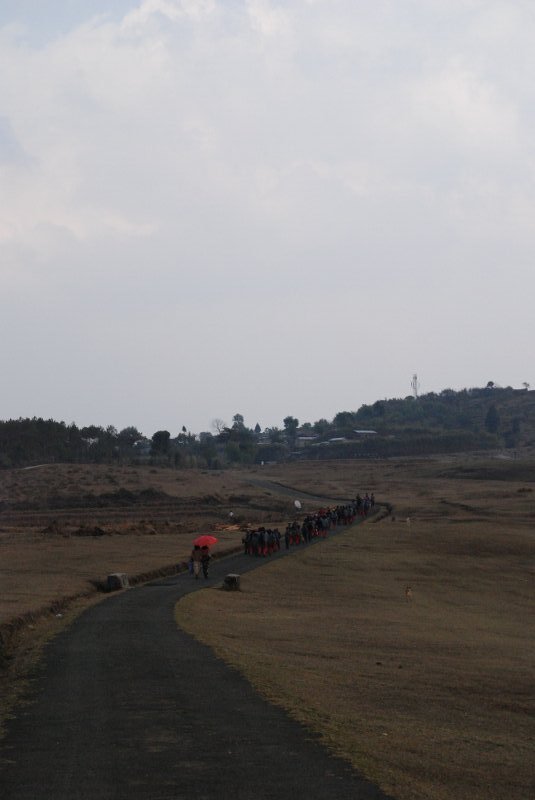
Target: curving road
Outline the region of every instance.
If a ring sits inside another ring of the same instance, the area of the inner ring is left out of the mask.
[[[49,645],[35,681],[32,703],[19,707],[16,717],[9,721],[0,749],[0,797],[4,800],[222,800],[360,800],[388,800],[385,795],[328,752],[305,729],[280,710],[262,699],[243,677],[214,656],[213,652],[176,627],[173,613],[175,603],[188,592],[219,583],[227,572],[242,573],[258,566],[258,560],[239,555],[213,562],[209,581],[196,582],[184,574],[125,591],[86,611]],[[311,545],[330,546],[328,541]]]

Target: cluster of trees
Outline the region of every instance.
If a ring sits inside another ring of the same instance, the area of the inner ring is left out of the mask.
[[[293,416],[284,417],[282,428],[273,427],[262,430],[258,422],[252,429],[246,426],[243,415],[235,414],[230,425],[218,418],[212,422],[213,431],[195,435],[184,428],[174,437],[166,430],[156,431],[149,440],[134,425],[118,431],[115,427],[88,426],[79,428],[75,425],[40,418],[0,421],[0,468],[50,462],[91,462],[102,463],[135,461],[180,467],[199,467],[218,468],[230,463],[248,464],[260,461],[278,460],[290,456],[304,440],[323,446],[322,457],[355,457],[359,455],[403,455],[478,449],[499,446],[514,447],[524,444],[535,444],[535,402],[526,383],[522,391],[498,387],[490,380],[486,387],[456,391],[449,389],[416,397],[410,396],[400,399],[379,400],[370,405],[363,405],[356,411],[339,411],[331,421],[324,419],[302,424]],[[315,457],[317,452],[312,447],[299,450],[300,454]],[[358,431],[373,429],[374,435],[363,440]]]
[[[464,389],[459,391],[446,389],[439,393],[432,392],[416,398],[412,395],[402,399],[392,399],[361,406],[357,412],[340,412],[333,418],[333,430],[346,433],[355,428],[370,426],[379,433],[395,433],[412,429],[429,432],[452,431],[468,431],[475,434],[482,432],[494,434],[510,432],[516,434],[520,432],[521,420],[524,410],[526,393],[517,391],[509,387],[502,389],[490,382],[485,388]]]
[[[137,462],[180,467],[199,467],[218,468],[230,463],[252,463],[256,460],[261,442],[274,445],[275,449],[270,457],[286,455],[289,446],[294,446],[299,423],[297,419],[290,416],[285,419],[283,429],[273,428],[262,432],[258,422],[252,430],[246,426],[243,415],[236,413],[230,426],[219,420],[213,420],[214,433],[192,434],[184,426],[174,438],[168,430],[157,430],[149,440],[133,425],[118,431],[115,427],[83,426],[38,418],[0,421],[0,467],[18,467],[32,464],[60,462],[94,463]]]
[[[0,421],[0,467],[21,466],[29,464],[55,462],[90,462],[105,463],[131,454],[135,443],[144,437],[135,427],[128,427],[120,431],[112,426],[106,428],[91,426],[78,428],[74,423],[68,425],[63,422],[35,418]]]

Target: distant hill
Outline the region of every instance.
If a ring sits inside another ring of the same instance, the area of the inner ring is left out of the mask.
[[[317,439],[304,449],[321,448],[326,457],[333,457],[333,451],[345,451],[347,457],[357,457],[361,454],[382,456],[395,455],[421,455],[433,453],[501,448],[519,448],[535,446],[535,391],[489,386],[455,391],[448,388],[437,394],[432,392],[418,397],[409,396],[403,399],[380,400],[371,405],[363,405],[356,411],[340,411],[326,428],[324,424],[302,427],[299,432],[317,434]]]
[[[222,427],[217,436],[206,433],[196,436],[183,430],[173,439],[168,431],[158,431],[148,440],[133,426],[118,432],[112,425],[106,428],[94,426],[79,428],[75,425],[38,418],[0,421],[0,468],[18,467],[49,462],[112,463],[145,463],[179,467],[220,468],[232,463],[254,463],[292,458],[350,458],[406,456],[503,448],[513,449],[535,447],[535,391],[489,386],[456,391],[449,389],[420,396],[380,400],[353,411],[339,411],[331,421],[324,419],[300,425],[296,417],[285,417],[283,429],[272,428],[261,431],[258,425],[253,429],[245,427],[242,415],[236,415],[232,427]]]

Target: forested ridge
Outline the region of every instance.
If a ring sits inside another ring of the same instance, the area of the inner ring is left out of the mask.
[[[282,427],[261,428],[260,423],[249,429],[240,413],[228,425],[222,420],[213,420],[213,431],[195,434],[183,428],[174,436],[167,430],[156,431],[149,438],[132,425],[119,431],[115,427],[85,426],[37,418],[0,421],[0,467],[5,468],[55,462],[119,463],[153,463],[178,467],[198,467],[219,468],[231,463],[250,463],[288,458],[337,458],[384,457],[400,455],[424,455],[433,453],[535,446],[535,392],[528,389],[499,388],[490,383],[485,387],[456,391],[449,389],[436,393],[381,400],[352,411],[340,411],[333,418],[301,423],[293,416],[285,417]]]

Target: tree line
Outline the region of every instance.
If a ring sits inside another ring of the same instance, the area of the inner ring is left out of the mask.
[[[357,411],[339,411],[332,420],[322,419],[301,424],[296,417],[288,415],[281,426],[262,429],[259,423],[248,428],[242,414],[236,413],[229,424],[218,418],[213,420],[212,431],[194,435],[183,426],[176,436],[165,430],[156,431],[149,439],[133,425],[118,431],[114,426],[79,426],[40,418],[0,421],[0,466],[5,468],[53,462],[108,463],[146,463],[177,467],[221,468],[229,464],[249,464],[292,457],[342,457],[410,455],[480,449],[499,446],[512,447],[535,443],[535,400],[526,383],[523,390],[500,388],[490,381],[486,387],[455,391],[451,389],[398,399],[386,399],[363,405]],[[363,431],[374,432],[363,436]]]

